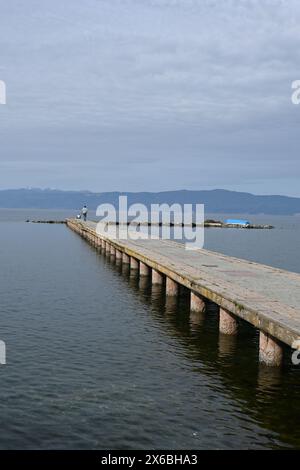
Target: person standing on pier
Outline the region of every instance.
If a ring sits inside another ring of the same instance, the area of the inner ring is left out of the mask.
[[[84,205],[81,211],[82,216],[84,221],[88,220],[87,219],[88,210],[86,205]]]

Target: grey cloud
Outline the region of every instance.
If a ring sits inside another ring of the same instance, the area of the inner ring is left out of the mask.
[[[13,0],[3,6],[0,19],[0,78],[8,83],[8,106],[0,108],[0,166],[6,174],[0,183],[1,187],[27,185],[110,190],[165,189],[207,187],[229,187],[259,192],[300,193],[295,178],[300,172],[297,143],[300,121],[300,107],[291,105],[291,81],[299,79],[300,31],[297,21],[300,11],[299,0],[250,0],[246,1],[182,0],[122,0],[73,2],[66,0],[26,1]]]

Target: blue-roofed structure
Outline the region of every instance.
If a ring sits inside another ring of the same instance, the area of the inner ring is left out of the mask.
[[[233,225],[246,226],[250,225],[250,221],[243,219],[227,219],[225,223],[228,225]]]

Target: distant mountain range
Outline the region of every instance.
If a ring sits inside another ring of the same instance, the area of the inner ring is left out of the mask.
[[[95,209],[100,203],[109,203],[117,205],[119,195],[128,195],[128,204],[137,203],[142,203],[148,206],[152,203],[166,203],[170,204],[175,203],[201,203],[205,204],[205,213],[235,213],[256,214],[260,213],[278,215],[289,215],[300,214],[300,198],[275,195],[255,195],[248,193],[231,191],[219,189],[213,190],[201,190],[197,191],[185,190],[158,192],[154,193],[150,192],[123,193],[117,192],[110,192],[96,193],[84,191],[66,191],[46,189],[14,189],[10,190],[0,190],[0,208],[28,208],[51,209],[80,209],[84,203],[91,209]]]

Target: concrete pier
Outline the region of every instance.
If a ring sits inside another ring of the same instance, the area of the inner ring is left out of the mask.
[[[116,252],[116,248],[112,245],[111,246],[110,254],[113,256],[115,256]]]
[[[190,304],[190,308],[192,312],[204,312],[205,308],[205,302],[202,296],[192,291],[191,290]]]
[[[116,249],[116,259],[119,260],[120,259],[121,261],[122,257],[122,252],[120,250]]]
[[[151,269],[144,263],[140,261],[140,276],[149,276]]]
[[[283,354],[283,348],[281,344],[274,338],[270,335],[260,330],[259,345],[259,358],[260,362],[270,366],[280,366],[282,362]]]
[[[130,258],[127,254],[123,252],[122,259],[123,264],[130,264]]]
[[[231,313],[222,308],[220,308],[219,313],[219,331],[224,334],[233,335],[237,334],[237,320],[235,316]]]
[[[139,268],[139,264],[138,260],[131,256],[130,259],[130,268],[133,270],[138,270]]]
[[[246,321],[260,331],[260,341],[258,355],[259,361],[269,366],[278,365],[282,362],[283,343],[291,348],[300,343],[300,275],[290,272],[204,250],[186,250],[184,244],[168,240],[155,239],[151,240],[115,240],[111,243],[115,248],[116,256],[121,257],[123,267],[130,265],[134,271],[140,269],[141,277],[150,274],[153,286],[162,284],[166,278],[166,294],[170,300],[180,294],[180,285],[190,290],[191,294],[190,306],[191,312],[203,311],[207,301],[215,303],[219,308],[219,326],[220,332],[229,336],[238,334],[237,326],[238,320]],[[100,237],[105,248],[105,252],[110,251],[110,241],[109,236],[96,234],[96,223],[90,221],[85,222],[69,219],[66,224],[81,236],[93,243]]]
[[[177,282],[176,282],[172,279],[168,277],[166,279],[166,295],[169,296],[177,296],[179,292],[179,286]]]
[[[160,272],[153,268],[152,271],[152,284],[163,284],[164,277],[163,276]]]

